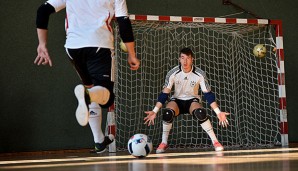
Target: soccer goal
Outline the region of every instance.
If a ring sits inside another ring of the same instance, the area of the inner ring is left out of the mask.
[[[262,148],[288,145],[287,119],[284,78],[284,55],[283,48],[282,27],[281,20],[221,18],[187,17],[168,16],[130,15],[135,36],[137,57],[141,59],[141,65],[138,71],[130,71],[127,61],[127,54],[121,51],[119,46],[120,38],[117,31],[117,25],[114,25],[116,49],[116,78],[115,91],[116,95],[115,104],[117,150],[126,150],[129,138],[136,133],[145,133],[153,140],[154,149],[161,142],[162,126],[161,114],[163,110],[158,113],[154,126],[149,127],[143,124],[143,118],[147,115],[143,112],[153,109],[158,95],[161,91],[167,71],[178,64],[179,51],[184,47],[189,47],[194,51],[195,57],[194,64],[204,70],[222,111],[230,112],[228,119],[230,124],[229,128],[220,128],[216,115],[203,99],[203,104],[209,116],[219,140],[226,148]],[[188,114],[182,114],[174,120],[173,126],[168,142],[171,148],[211,148],[212,144],[206,133],[201,128],[199,123]],[[267,51],[266,56],[262,58],[255,57],[252,52],[255,44],[265,44]]]

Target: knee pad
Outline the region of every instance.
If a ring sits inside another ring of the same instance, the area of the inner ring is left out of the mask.
[[[208,118],[205,110],[201,108],[196,108],[198,109],[193,110],[192,114],[194,118],[195,118],[200,122],[198,123],[202,123],[205,122]]]
[[[105,105],[109,100],[110,98],[110,94],[111,94],[109,90],[107,88],[100,86],[95,86],[89,89],[88,90],[91,102],[95,102],[101,105]]]
[[[172,123],[175,115],[175,111],[171,109],[167,108],[166,108],[162,116],[162,120],[167,123]]]

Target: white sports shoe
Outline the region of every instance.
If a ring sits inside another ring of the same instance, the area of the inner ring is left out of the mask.
[[[223,151],[224,149],[224,147],[217,141],[213,143],[213,145],[215,149],[215,151]]]
[[[89,113],[88,104],[86,103],[85,94],[85,88],[84,86],[80,84],[81,85],[77,85],[74,90],[75,95],[78,101],[78,106],[76,110],[76,118],[78,122],[81,126],[86,126],[88,123],[89,117]]]

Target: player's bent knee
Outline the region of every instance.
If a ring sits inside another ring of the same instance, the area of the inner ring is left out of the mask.
[[[167,108],[166,108],[162,116],[162,120],[167,123],[172,123],[175,115],[175,111],[171,109]]]
[[[104,105],[108,103],[106,102],[108,102],[110,98],[110,94],[111,94],[109,90],[107,88],[100,86],[95,86],[93,87],[89,89],[88,89],[91,101],[91,102],[95,102],[101,105]]]
[[[208,118],[205,110],[201,108],[196,108],[198,109],[194,109],[192,113],[193,117],[195,118],[201,123],[205,122]]]
[[[112,105],[114,104],[115,94],[112,92],[110,92],[110,96],[109,99],[106,104],[100,105],[102,108],[108,108]]]

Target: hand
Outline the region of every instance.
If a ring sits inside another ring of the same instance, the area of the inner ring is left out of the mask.
[[[139,59],[135,56],[133,57],[129,56],[128,58],[128,62],[130,66],[130,69],[133,70],[137,70],[139,67],[140,63]]]
[[[145,120],[144,124],[148,124],[149,125],[147,126],[154,125],[154,120],[156,117],[156,113],[152,111],[146,111],[145,113],[148,115],[143,119]]]
[[[37,49],[37,52],[38,54],[34,61],[34,64],[40,65],[40,64],[45,65],[49,64],[47,65],[52,66],[52,62],[50,57],[48,53],[47,47],[44,45],[39,45]]]
[[[226,112],[220,112],[217,116],[219,120],[219,125],[223,127],[227,127],[229,124],[228,120],[227,120],[226,116],[230,114]]]

